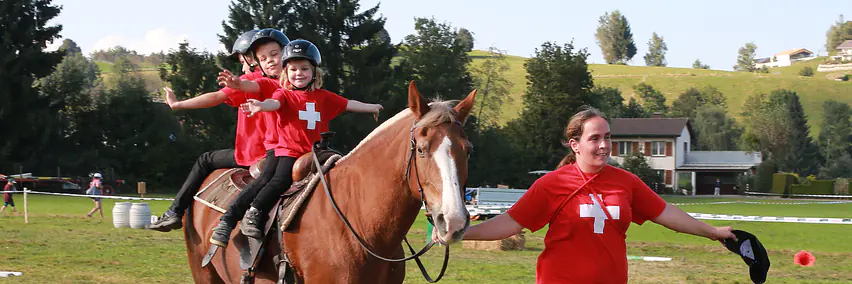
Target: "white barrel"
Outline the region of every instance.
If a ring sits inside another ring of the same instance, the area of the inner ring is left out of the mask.
[[[149,207],[147,203],[141,202],[143,203],[133,203],[129,211],[129,222],[131,228],[142,229],[147,228],[150,224],[151,217],[151,212]]]
[[[130,228],[129,217],[129,211],[131,206],[131,202],[117,202],[114,206],[112,213],[113,223],[115,228]]]

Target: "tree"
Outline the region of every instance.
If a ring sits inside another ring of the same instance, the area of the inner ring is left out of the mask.
[[[81,48],[77,45],[77,43],[70,39],[64,39],[62,44],[58,49],[58,50],[63,52],[67,55],[70,53],[82,53],[82,52]]]
[[[47,25],[60,13],[60,7],[53,5],[49,1],[9,0],[0,5],[0,31],[2,31],[2,44],[0,44],[0,105],[0,127],[5,133],[0,136],[0,172],[13,172],[13,166],[17,163],[29,170],[36,171],[41,169],[36,168],[42,159],[38,153],[50,147],[52,132],[56,130],[56,109],[50,109],[51,98],[41,97],[34,85],[38,79],[47,76],[62,59],[63,52],[44,52],[48,43],[59,37],[62,25]]]
[[[439,23],[435,19],[421,18],[415,18],[415,34],[406,36],[404,46],[402,50],[402,59],[412,70],[412,76],[415,81],[422,82],[418,87],[422,94],[435,98],[441,96],[460,97],[473,89],[473,80],[468,68],[470,58],[467,53],[465,43],[459,40],[457,33],[449,23]]]
[[[843,15],[840,15],[838,21],[833,24],[826,33],[826,50],[829,52],[836,50],[837,46],[841,44],[844,40],[852,40],[852,21],[845,21]]]
[[[473,50],[474,46],[474,42],[475,42],[473,34],[468,30],[464,28],[460,28],[457,33],[457,40],[466,48],[466,52],[469,52]]]
[[[807,124],[807,117],[804,112],[797,93],[793,91],[777,91],[772,95],[784,95],[787,101],[787,109],[791,120],[789,142],[790,147],[788,151],[787,159],[783,161],[781,168],[790,171],[801,174],[804,176],[816,173],[820,160],[819,149],[810,136],[809,127]]]
[[[633,87],[634,91],[639,97],[642,101],[642,105],[648,112],[653,113],[659,113],[663,114],[667,113],[669,107],[665,106],[666,100],[665,96],[658,90],[652,86],[643,82],[641,82]]]
[[[745,145],[748,149],[760,151],[775,163],[780,170],[807,175],[815,172],[820,159],[819,150],[809,136],[809,130],[806,117],[803,111],[796,92],[781,89],[773,91],[770,95],[760,94],[747,98],[743,108],[742,116],[746,126],[743,137]]]
[[[749,42],[739,49],[738,53],[737,64],[732,68],[736,71],[743,71],[752,72],[757,70],[755,66],[754,59],[755,59],[757,46],[753,43]]]
[[[635,98],[636,97],[631,97],[627,105],[623,109],[620,117],[627,118],[647,118],[651,116],[645,109]]]
[[[695,150],[722,151],[731,151],[738,150],[738,140],[741,135],[742,130],[737,125],[735,120],[727,115],[727,110],[720,106],[716,105],[704,106],[697,110],[696,116],[692,123],[697,135],[697,144],[693,146]]]
[[[697,111],[701,108],[707,106],[719,106],[724,109],[727,109],[726,97],[716,88],[712,86],[706,86],[700,90],[694,87],[689,88],[679,95],[677,99],[672,104],[670,116],[675,117],[684,117],[692,119],[696,118]]]
[[[702,64],[700,60],[698,59],[696,59],[692,66],[695,69],[710,69],[710,66],[705,64]]]
[[[841,156],[833,158],[830,160],[826,160],[826,165],[820,168],[819,175],[820,179],[826,179],[847,178],[852,176],[852,156],[848,153],[843,153]]]
[[[588,54],[585,49],[575,50],[571,43],[560,46],[547,41],[535,50],[535,55],[525,63],[528,83],[523,99],[523,106],[519,118],[512,121],[507,125],[509,136],[519,153],[517,161],[525,176],[528,171],[555,167],[567,151],[563,148],[564,130],[570,117],[582,106],[592,101],[589,92],[593,85],[586,61]],[[533,180],[527,178],[528,183]]]
[[[623,103],[624,100],[620,91],[618,88],[610,87],[603,87],[597,86],[592,89],[590,97],[591,101],[590,104],[603,112],[608,118],[616,118],[623,117],[623,113],[625,107]]]
[[[102,85],[99,68],[83,56],[79,49],[73,41],[67,38],[58,50],[66,52],[64,59],[56,68],[54,72],[38,81],[39,96],[51,99],[49,110],[55,111],[55,131],[51,131],[51,147],[42,152],[41,168],[53,168],[60,167],[71,170],[64,171],[70,173],[84,165],[93,165],[95,156],[93,151],[97,146],[100,128],[95,117],[97,109],[95,103],[95,97],[101,93]],[[76,153],[70,156],[66,153]]]
[[[648,42],[649,49],[644,58],[646,66],[659,66],[663,67],[667,65],[665,57],[665,54],[668,49],[664,41],[663,37],[659,36],[654,32],[651,39]]]
[[[180,43],[177,49],[170,50],[166,57],[166,64],[159,69],[161,79],[170,84],[178,100],[185,100],[198,95],[218,90],[217,78],[218,70],[215,64],[215,56],[207,52],[201,52],[185,43]],[[236,118],[237,112],[234,108],[226,105],[222,104],[216,107],[186,111],[180,111],[175,113],[185,127],[185,133],[193,140],[199,143],[199,149],[193,152],[198,155],[207,150],[232,148],[235,137]]]
[[[599,18],[599,24],[595,34],[597,44],[600,46],[605,61],[609,64],[625,64],[633,58],[637,50],[633,38],[630,26],[626,18],[618,9],[613,12],[607,12]]]
[[[500,108],[503,104],[512,100],[509,91],[513,84],[506,79],[505,74],[510,68],[505,56],[504,52],[494,47],[490,47],[487,58],[483,60],[481,64],[471,67],[471,72],[475,79],[478,91],[476,98],[479,102],[476,113],[478,124],[485,125],[496,125],[500,114]]]
[[[852,155],[852,121],[850,121],[850,115],[852,115],[849,104],[840,102],[835,100],[828,100],[823,103],[823,119],[819,136],[820,151],[826,162],[830,162],[846,154]]]
[[[658,188],[663,181],[663,177],[656,173],[650,166],[646,158],[640,152],[635,152],[626,157],[625,157],[622,164],[622,168],[636,175],[651,188]]]

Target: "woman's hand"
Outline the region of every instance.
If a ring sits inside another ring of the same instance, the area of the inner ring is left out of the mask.
[[[707,237],[713,240],[724,241],[722,240],[729,239],[736,239],[736,235],[732,233],[732,227],[728,226],[724,226],[726,227],[713,227],[713,229],[712,229]]]

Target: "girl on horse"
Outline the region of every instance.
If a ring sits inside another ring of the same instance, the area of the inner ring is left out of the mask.
[[[256,196],[251,196],[252,192],[244,191],[237,200],[252,200],[250,205],[242,202],[234,202],[212,234],[210,243],[226,248],[231,233],[240,214],[244,213],[240,227],[243,234],[253,238],[262,238],[263,234],[264,217],[272,210],[280,195],[291,186],[293,165],[299,157],[311,151],[313,143],[320,140],[320,133],[329,131],[329,122],[344,111],[372,113],[377,114],[383,107],[378,104],[369,104],[347,99],[337,94],[321,89],[322,83],[321,57],[318,48],[312,43],[306,40],[294,40],[284,48],[282,60],[286,70],[280,80],[280,87],[268,80],[251,81],[238,79],[226,71],[222,79],[227,86],[249,92],[259,92],[265,95],[271,94],[271,98],[263,101],[250,99],[244,110],[250,112],[250,116],[260,112],[277,112],[279,116],[278,125],[278,144],[274,150],[277,161],[274,175]]]
[[[569,152],[555,170],[538,179],[522,197],[506,213],[480,224],[470,227],[463,238],[469,240],[500,240],[516,234],[525,228],[534,232],[549,224],[545,240],[545,248],[539,257],[536,268],[536,283],[626,283],[628,275],[626,252],[626,233],[631,222],[641,225],[648,220],[662,225],[675,231],[704,237],[712,240],[735,239],[731,227],[715,227],[695,219],[680,209],[663,200],[635,175],[622,169],[607,165],[611,149],[610,126],[599,111],[592,107],[573,115],[565,131]],[[433,239],[441,240],[433,235]]]
[[[247,168],[267,156],[272,156],[272,149],[277,143],[277,135],[267,133],[276,131],[274,124],[277,120],[277,114],[271,113],[263,115],[251,117],[238,113],[235,144],[234,149],[224,149],[203,153],[197,160],[185,182],[180,189],[171,206],[158,221],[151,225],[150,229],[165,232],[182,227],[182,217],[186,210],[192,203],[194,195],[207,176],[216,169],[229,168]],[[280,60],[281,51],[290,41],[283,33],[275,29],[269,28],[245,32],[235,41],[231,55],[239,55],[245,74],[239,77],[248,80],[254,80],[266,76],[277,78],[283,70]],[[226,87],[215,92],[207,93],[179,102],[170,88],[165,88],[167,102],[173,110],[208,108],[224,103],[235,107],[241,105],[251,99],[267,99],[260,94],[244,92],[233,88]],[[261,70],[250,72],[253,64],[259,64]],[[263,178],[262,174],[257,182]]]

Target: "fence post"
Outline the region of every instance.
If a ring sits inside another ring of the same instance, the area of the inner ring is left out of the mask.
[[[28,223],[28,193],[27,195],[28,189],[25,187],[23,187],[23,191],[24,191],[23,195],[24,205],[24,211],[25,223]]]

